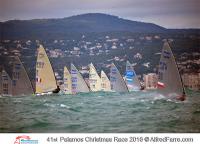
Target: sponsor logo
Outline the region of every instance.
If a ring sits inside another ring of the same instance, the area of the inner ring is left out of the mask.
[[[126,71],[126,76],[130,76],[131,77],[135,76],[135,73],[132,71]]]
[[[133,82],[133,79],[131,78],[127,78],[129,77],[126,78],[127,82]]]
[[[24,135],[16,137],[14,144],[38,144],[38,140],[31,140],[31,137],[26,135]]]

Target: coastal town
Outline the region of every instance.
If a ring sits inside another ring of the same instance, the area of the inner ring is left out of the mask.
[[[77,39],[48,40],[44,41],[38,40],[2,40],[0,44],[0,57],[20,56],[27,70],[32,82],[34,83],[34,67],[35,63],[34,60],[37,54],[36,48],[38,43],[44,43],[48,55],[51,61],[54,68],[55,75],[59,85],[63,85],[63,68],[66,63],[74,62],[78,65],[78,69],[87,81],[88,73],[89,75],[88,66],[89,62],[93,62],[97,68],[97,73],[101,69],[105,70],[108,74],[109,69],[112,62],[117,63],[117,65],[122,74],[123,74],[125,62],[129,59],[135,69],[139,79],[142,81],[146,89],[157,89],[157,78],[158,80],[157,71],[158,61],[160,56],[161,44],[165,38],[164,36],[157,34],[150,34],[146,35],[142,35],[132,36],[114,36],[104,35],[93,37],[86,35],[82,35]],[[196,91],[200,90],[200,53],[194,49],[194,52],[185,52],[184,48],[180,52],[177,47],[173,47],[172,51],[174,51],[180,73],[185,87]],[[178,36],[179,40],[181,37],[190,41],[194,40],[199,41],[200,37],[194,35],[190,35],[184,36],[180,35],[170,39],[171,43],[175,43]],[[1,62],[1,67],[3,66],[4,62]]]

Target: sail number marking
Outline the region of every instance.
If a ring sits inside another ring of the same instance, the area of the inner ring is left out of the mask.
[[[167,51],[163,51],[163,57],[167,59],[169,59],[171,55],[171,53]]]
[[[159,65],[159,69],[164,71],[167,70],[167,66],[166,62],[164,62],[160,61]]]

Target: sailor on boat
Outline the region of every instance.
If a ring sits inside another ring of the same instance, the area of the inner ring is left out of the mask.
[[[57,84],[57,88],[51,92],[55,93],[59,93],[60,89],[60,88]]]
[[[34,92],[38,95],[50,94],[54,93],[58,93],[60,90],[59,86],[57,84],[54,72],[52,66],[45,50],[43,46],[41,44],[38,49],[38,52],[36,66],[36,92]]]
[[[185,90],[182,95],[179,96],[175,99],[182,101],[184,101],[186,98]]]
[[[143,83],[141,83],[141,87],[140,90],[145,90],[145,87]]]
[[[178,66],[176,62],[175,58],[172,52],[170,45],[168,41],[166,41],[163,46],[162,52],[159,64],[158,75],[158,82],[157,84],[159,92],[164,95],[169,96],[174,95],[176,100],[184,101],[186,99],[186,95],[185,90],[182,79],[179,72]]]

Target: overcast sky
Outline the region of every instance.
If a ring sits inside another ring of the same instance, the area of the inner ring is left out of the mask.
[[[118,16],[127,19],[146,22],[151,22],[163,26],[167,28],[200,28],[200,0],[0,0],[0,21],[4,21],[14,19],[24,19],[47,18],[59,18],[66,17],[79,14],[88,13],[104,13]]]

